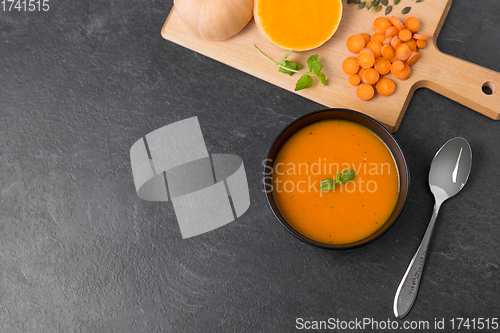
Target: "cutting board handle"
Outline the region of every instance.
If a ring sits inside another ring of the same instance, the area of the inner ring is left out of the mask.
[[[494,71],[441,52],[437,47],[434,42],[431,42],[426,49],[422,50],[422,57],[421,62],[426,62],[426,66],[432,67],[432,70],[427,73],[431,76],[417,83],[417,87],[426,87],[487,116],[495,120],[500,120],[500,73]],[[419,63],[420,66],[424,66],[424,64]]]

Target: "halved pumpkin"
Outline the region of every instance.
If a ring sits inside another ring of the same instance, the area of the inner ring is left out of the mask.
[[[303,51],[313,49],[320,46],[330,39],[336,31],[341,19],[342,13],[342,0],[254,0],[254,18],[257,26],[262,34],[275,44],[286,49],[292,49],[296,51]]]

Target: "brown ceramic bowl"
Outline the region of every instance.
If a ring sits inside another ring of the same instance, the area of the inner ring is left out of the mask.
[[[361,113],[345,109],[324,109],[307,114],[295,120],[287,126],[277,137],[274,141],[267,155],[264,171],[264,187],[269,205],[276,218],[287,231],[305,243],[322,248],[331,249],[346,249],[360,246],[368,243],[376,239],[386,232],[395,222],[399,216],[404,206],[406,200],[409,187],[409,170],[403,153],[399,145],[391,133],[381,124],[372,118]],[[296,230],[293,227],[282,214],[276,202],[272,191],[267,190],[272,188],[272,174],[266,174],[267,171],[273,169],[274,161],[281,148],[284,144],[291,136],[304,127],[316,122],[329,119],[337,119],[346,120],[357,123],[367,128],[380,137],[391,151],[397,166],[399,174],[399,196],[395,207],[391,215],[381,228],[371,235],[364,239],[353,243],[340,245],[322,243],[307,237]]]

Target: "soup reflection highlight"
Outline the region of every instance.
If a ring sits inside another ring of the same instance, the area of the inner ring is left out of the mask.
[[[345,120],[323,120],[304,127],[296,133],[283,145],[274,162],[273,171],[272,191],[278,207],[283,216],[298,232],[311,239],[321,243],[343,245],[357,242],[370,236],[385,225],[395,207],[399,193],[399,175],[395,161],[389,149],[379,137],[364,126]],[[356,175],[353,180],[344,184],[337,184],[334,190],[320,191],[320,182],[327,178],[335,180],[335,175],[347,169],[356,170]]]

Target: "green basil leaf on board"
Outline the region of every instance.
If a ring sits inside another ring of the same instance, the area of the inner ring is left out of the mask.
[[[288,51],[282,58],[279,63],[274,61],[266,55],[254,44],[253,45],[254,47],[262,56],[275,65],[279,67],[278,70],[279,72],[287,74],[291,76],[295,73],[303,74],[296,83],[295,90],[296,91],[312,87],[314,83],[314,79],[310,74],[316,75],[323,86],[326,86],[326,76],[322,71],[322,63],[318,59],[318,54],[312,55],[307,59],[308,71],[299,71],[302,67],[301,65],[295,62],[286,60],[292,53],[292,50]]]
[[[307,63],[310,72],[314,73],[315,75],[319,76],[320,73],[322,68],[322,64],[319,60],[318,62],[318,55],[316,54],[317,55],[312,55],[308,58]]]
[[[298,80],[295,87],[295,91],[297,91],[308,88],[312,87],[314,80],[309,74],[305,74]]]
[[[287,52],[280,61],[279,64],[285,66],[285,60],[291,55],[292,51],[293,50],[291,50]]]
[[[292,76],[295,72],[289,70],[289,69],[298,71],[301,67],[300,65],[294,62],[285,60],[284,63],[284,67],[286,67],[287,68],[279,67],[279,72],[280,72],[291,75]]]
[[[324,73],[320,73],[318,76],[319,81],[324,85],[322,86],[326,86],[326,75]]]

